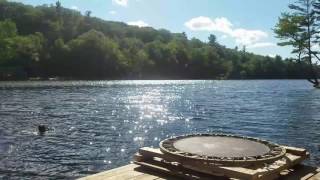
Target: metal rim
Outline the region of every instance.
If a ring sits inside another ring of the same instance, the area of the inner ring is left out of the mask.
[[[247,166],[266,163],[270,163],[278,160],[284,157],[286,150],[282,147],[277,144],[268,141],[250,137],[239,136],[235,135],[221,134],[193,134],[189,135],[186,135],[169,138],[164,140],[160,142],[160,151],[170,158],[171,158],[179,162],[189,161],[190,160],[204,163],[208,163],[214,165],[238,166]],[[207,136],[224,137],[229,137],[243,139],[258,142],[265,145],[270,148],[269,152],[262,155],[255,156],[237,157],[224,157],[208,156],[196,154],[191,153],[182,151],[174,147],[174,142],[183,139],[193,137],[209,137]]]

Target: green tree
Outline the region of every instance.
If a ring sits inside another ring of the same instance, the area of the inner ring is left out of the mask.
[[[74,76],[80,78],[88,78],[111,77],[115,77],[120,75],[123,67],[126,65],[124,61],[123,56],[121,52],[117,43],[111,39],[106,37],[103,33],[98,31],[92,30],[83,34],[77,38],[73,40],[68,43],[70,50],[68,57],[68,60],[70,76]]]
[[[16,25],[13,21],[9,20],[5,20],[5,21],[0,22],[0,39],[9,38],[13,37],[17,35],[17,30]]]
[[[85,12],[85,16],[87,17],[91,17],[92,11],[88,10]]]
[[[281,36],[298,50],[301,54],[300,66],[291,59],[281,60],[281,58],[265,57],[237,49],[229,49],[218,43],[215,36],[211,35],[207,44],[195,38],[188,39],[186,33],[173,33],[164,29],[157,30],[151,27],[138,28],[124,23],[107,21],[91,16],[90,11],[83,15],[79,12],[65,8],[61,5],[60,1],[52,5],[43,5],[35,7],[12,1],[0,0],[0,68],[15,70],[19,69],[25,77],[36,76],[48,77],[57,76],[82,79],[137,78],[141,79],[160,78],[203,79],[216,79],[265,78],[300,78],[304,76],[301,72],[308,70],[308,49],[305,45],[305,33],[306,26],[302,26],[305,17],[295,13],[295,9],[290,15],[289,21],[297,21],[293,23],[281,23],[281,25],[300,25],[293,28],[288,26],[286,30],[299,30],[295,32],[278,31]],[[290,43],[298,41],[288,38],[289,33],[300,36],[302,41],[294,45]],[[314,14],[320,16],[315,3]],[[317,59],[317,54],[312,50],[312,57]],[[311,42],[313,46],[317,44],[315,37]],[[0,74],[0,78],[7,77]],[[315,71],[320,69],[315,66]]]
[[[16,52],[14,48],[13,47],[14,42],[12,38],[16,37],[17,35],[17,29],[15,23],[9,20],[4,20],[6,21],[0,21],[0,64],[3,64],[8,62],[8,61],[16,56]]]
[[[208,42],[210,46],[216,46],[217,41],[216,43],[216,41],[217,39],[215,35],[211,34],[208,38],[209,42]]]
[[[61,3],[62,2],[58,1],[56,3],[56,10],[59,15],[61,13],[62,5],[61,7]]]
[[[309,64],[310,70],[310,75],[307,80],[316,86],[319,86],[319,80],[318,82],[317,72],[312,61],[316,53],[312,50],[313,44],[317,38],[317,29],[318,27],[316,22],[317,18],[316,14],[313,8],[315,1],[313,0],[299,0],[294,4],[289,4],[290,13],[283,13],[279,20],[274,31],[281,40],[284,40],[284,42],[278,44],[284,46],[289,45],[294,48],[292,52],[298,54],[298,62],[305,61]]]

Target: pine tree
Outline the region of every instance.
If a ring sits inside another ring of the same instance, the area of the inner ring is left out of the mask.
[[[293,4],[289,4],[289,9],[293,12],[289,13],[283,13],[279,20],[274,31],[277,35],[277,37],[284,41],[278,44],[284,46],[290,45],[294,48],[292,52],[298,54],[298,62],[304,61],[309,64],[310,70],[310,76],[307,80],[316,86],[319,86],[319,82],[317,78],[317,73],[312,60],[316,57],[318,59],[317,53],[311,48],[317,43],[318,36],[317,27],[318,29],[317,18],[317,13],[314,8],[316,4],[315,0],[299,0]]]

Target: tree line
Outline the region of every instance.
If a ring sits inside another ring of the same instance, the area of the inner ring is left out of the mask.
[[[215,35],[210,35],[207,43],[195,38],[188,39],[185,33],[172,33],[164,29],[157,30],[150,27],[137,27],[118,22],[106,21],[92,16],[89,10],[83,15],[78,11],[64,8],[59,1],[55,4],[34,7],[20,3],[0,0],[0,80],[6,80],[27,79],[33,77],[47,78],[52,77],[60,77],[66,79],[258,79],[309,78],[309,68],[308,63],[303,61],[297,62],[293,59],[283,59],[279,56],[273,57],[257,55],[248,52],[243,48],[227,48],[217,42]]]

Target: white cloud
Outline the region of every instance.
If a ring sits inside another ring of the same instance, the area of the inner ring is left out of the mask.
[[[121,6],[127,6],[128,4],[128,0],[112,0],[113,3]]]
[[[210,18],[201,16],[196,18],[191,19],[185,23],[185,26],[194,31],[212,31],[213,29],[214,23]]]
[[[275,54],[268,54],[267,56],[274,58],[278,55]]]
[[[269,47],[273,47],[278,46],[274,43],[268,42],[259,42],[248,46],[247,48],[251,49],[258,48]]]
[[[221,18],[217,18],[213,20],[210,19],[210,18],[202,16],[198,17],[197,17],[190,20],[185,23],[185,26],[194,31],[217,31],[227,33],[227,34],[231,32],[233,30],[231,29],[232,25],[231,22],[227,19],[223,17]]]
[[[319,44],[316,44],[312,45],[311,49],[315,51],[319,51],[320,49],[320,45]]]
[[[75,10],[79,10],[80,9],[76,6],[71,6],[71,9]]]
[[[192,19],[186,22],[185,25],[188,28],[193,31],[214,31],[224,33],[224,34],[234,38],[237,44],[251,46],[257,43],[263,39],[268,37],[268,35],[266,32],[259,30],[249,30],[241,28],[233,28],[233,25],[227,18],[223,17],[216,18],[212,20],[212,19],[208,17],[201,16]]]
[[[228,36],[227,35],[223,35],[219,38],[224,39],[228,38]]]
[[[113,11],[109,11],[109,14],[113,15],[117,14],[117,12],[112,10]]]
[[[145,27],[150,26],[148,24],[141,20],[137,20],[139,21],[135,21],[127,22],[128,26],[129,25],[141,27]]]
[[[235,38],[236,39],[236,43],[251,46],[249,45],[254,45],[255,43],[260,41],[261,39],[269,37],[267,33],[260,30],[252,30],[240,29],[236,29],[232,32],[231,36]]]

